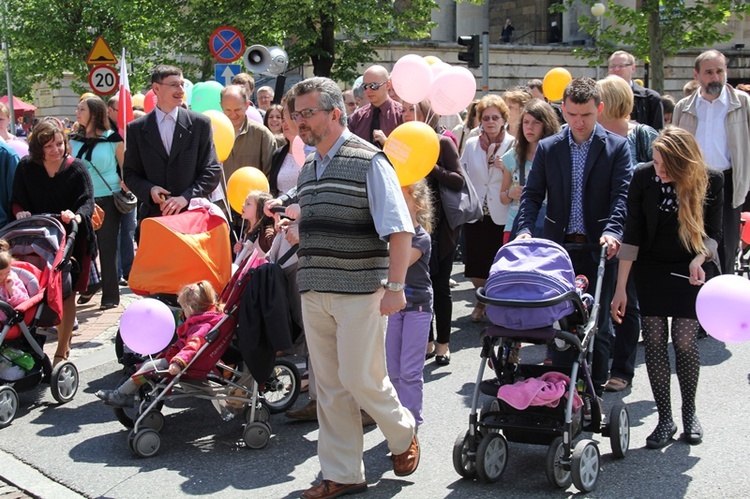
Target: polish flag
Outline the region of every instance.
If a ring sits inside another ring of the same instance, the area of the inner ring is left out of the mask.
[[[133,121],[132,96],[130,90],[127,69],[125,49],[123,47],[120,68],[119,103],[117,121],[118,131],[126,144],[126,127],[129,122]]]

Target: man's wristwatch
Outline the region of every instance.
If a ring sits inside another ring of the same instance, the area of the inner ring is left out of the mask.
[[[381,283],[386,290],[395,292],[402,291],[404,290],[405,286],[403,283],[394,282],[390,281],[382,280]]]

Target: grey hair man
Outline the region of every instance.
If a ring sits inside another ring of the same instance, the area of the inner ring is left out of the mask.
[[[701,149],[707,165],[724,172],[723,238],[719,245],[719,253],[723,273],[730,274],[734,271],[735,253],[739,244],[739,229],[742,206],[750,186],[750,95],[735,89],[727,83],[727,65],[725,56],[717,50],[709,50],[702,53],[695,59],[694,78],[701,86],[697,92],[681,100],[676,104],[672,118],[673,125],[685,129],[694,135]]]

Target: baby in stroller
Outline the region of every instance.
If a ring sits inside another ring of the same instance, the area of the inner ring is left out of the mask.
[[[177,328],[177,340],[158,358],[144,362],[133,375],[115,390],[98,390],[95,395],[109,405],[123,407],[133,406],[133,396],[145,381],[147,375],[175,376],[187,366],[201,347],[206,342],[205,335],[218,323],[222,316],[217,307],[217,295],[210,282],[204,281],[186,285],[178,293],[177,300],[183,311],[186,321]],[[204,366],[198,362],[192,366],[193,370],[207,373],[214,367],[214,363]]]
[[[0,300],[4,301],[14,307],[22,303],[29,298],[29,294],[25,286],[20,278],[11,266],[13,260],[9,248],[8,242],[0,238]],[[7,318],[6,314],[0,311],[0,322],[4,322]]]

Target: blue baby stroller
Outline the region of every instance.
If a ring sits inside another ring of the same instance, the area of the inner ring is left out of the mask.
[[[607,247],[601,249],[596,290],[593,298],[576,290],[575,276],[569,256],[562,246],[544,239],[526,239],[512,242],[499,249],[485,286],[476,290],[477,300],[487,305],[487,315],[493,323],[483,333],[480,365],[473,394],[468,430],[459,435],[453,450],[454,468],[464,478],[476,477],[485,482],[495,482],[501,478],[508,459],[508,441],[548,446],[546,473],[549,481],[554,487],[567,488],[573,482],[579,491],[592,491],[595,487],[600,473],[600,455],[596,442],[590,439],[574,440],[583,432],[600,433],[610,438],[613,453],[616,458],[625,457],[629,444],[629,418],[626,406],[619,401],[611,411],[608,425],[603,425],[602,410],[592,382],[590,369]],[[551,341],[558,350],[570,349],[574,359],[571,366],[522,364],[517,355],[521,343],[544,344]],[[484,380],[485,368],[489,363],[496,377]],[[480,393],[489,396],[478,413]]]

